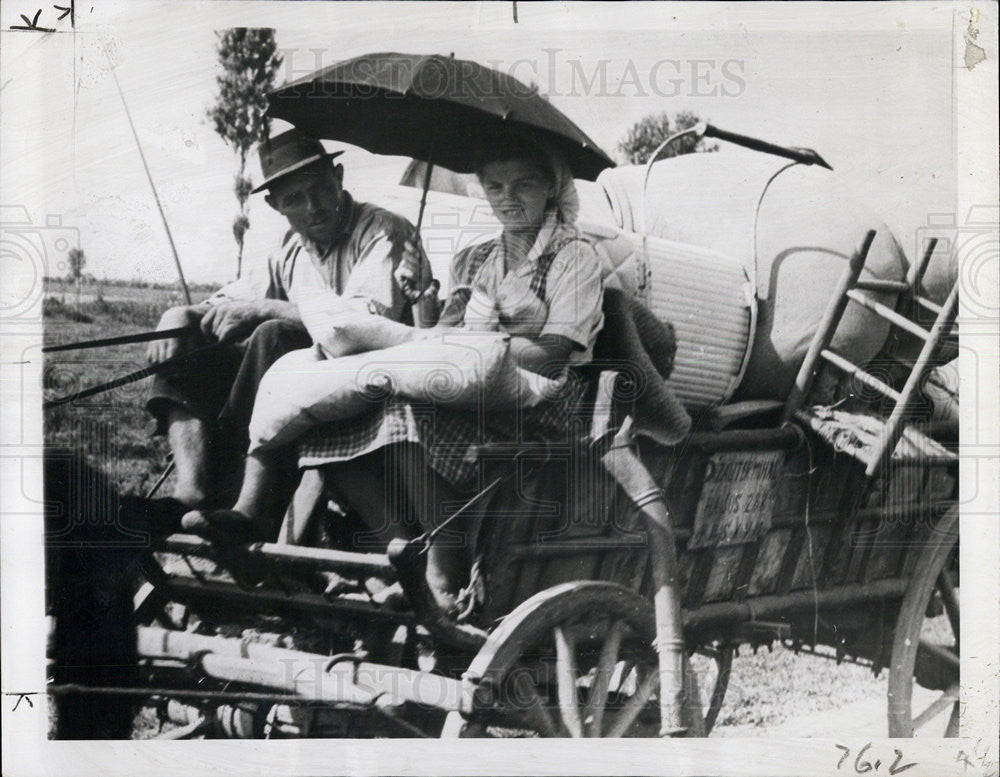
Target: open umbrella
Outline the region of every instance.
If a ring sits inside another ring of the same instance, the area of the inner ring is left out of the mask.
[[[510,133],[535,135],[563,153],[575,178],[594,180],[601,171],[615,163],[584,133],[535,89],[510,76],[472,61],[437,55],[419,55],[389,52],[368,54],[339,62],[270,92],[268,115],[291,123],[312,136],[350,143],[377,154],[408,156],[427,162],[416,229],[420,233],[433,166],[440,165],[457,172],[473,172],[479,149]]]
[[[373,53],[336,63],[269,93],[269,115],[288,121],[313,136],[350,143],[378,154],[409,156],[443,166],[458,172],[472,172],[479,147],[512,130],[537,134],[564,154],[575,177],[593,181],[603,169],[615,164],[588,136],[533,88],[510,76],[472,61],[437,55]]]

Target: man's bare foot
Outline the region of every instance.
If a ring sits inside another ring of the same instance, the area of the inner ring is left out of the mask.
[[[215,542],[234,544],[243,544],[263,540],[260,528],[252,518],[237,510],[192,510],[184,515],[181,520],[183,529]]]
[[[254,587],[265,578],[265,566],[262,561],[245,552],[240,546],[263,539],[255,522],[244,514],[235,510],[194,510],[185,514],[181,520],[183,530],[199,535],[212,543],[215,559],[233,578],[240,585],[246,588]]]

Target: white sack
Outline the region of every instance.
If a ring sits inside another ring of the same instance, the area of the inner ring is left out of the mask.
[[[328,290],[308,296],[298,303],[299,314],[312,340],[329,359],[395,346],[410,341],[414,328],[386,318],[370,308],[370,302],[360,298],[347,298]]]
[[[279,359],[266,373],[259,388],[249,429],[251,453],[289,444],[317,425],[344,420],[371,410],[391,396],[467,412],[500,412],[532,407],[557,394],[562,384],[516,367],[509,352],[509,336],[501,333],[447,333],[424,334],[414,341],[385,349],[327,360],[316,347],[292,352]]]

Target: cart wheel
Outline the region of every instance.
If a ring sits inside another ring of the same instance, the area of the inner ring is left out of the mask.
[[[702,691],[702,710],[706,735],[711,732],[717,720],[728,688],[735,648],[729,644],[723,643],[696,647],[690,659],[691,667],[698,680],[699,687]],[[710,695],[706,689],[711,688]],[[707,694],[707,703],[704,702]]]
[[[659,682],[658,659],[654,649],[655,619],[651,603],[621,586],[598,582],[575,582],[559,585],[533,596],[505,618],[490,636],[465,673],[469,710],[464,718],[458,711],[450,714],[441,733],[443,737],[571,736],[576,737],[658,737],[661,719],[656,698]],[[695,676],[686,661],[685,689],[692,702],[686,706],[684,720],[690,736],[705,735]]]
[[[954,575],[954,563],[958,546],[958,509],[953,507],[942,518],[935,530],[936,543],[925,548],[904,596],[895,629],[888,689],[889,737],[910,737],[920,735],[958,737],[960,687],[959,632],[959,597]],[[940,597],[943,607],[939,613],[929,609],[934,594]]]

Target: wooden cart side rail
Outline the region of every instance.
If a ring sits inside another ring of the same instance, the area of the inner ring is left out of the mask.
[[[169,591],[171,598],[178,602],[230,612],[270,613],[279,614],[303,614],[313,616],[356,618],[372,621],[384,620],[404,624],[416,623],[416,619],[413,613],[382,607],[367,601],[342,597],[331,597],[305,592],[288,592],[264,588],[245,588],[227,581],[208,580],[202,581],[177,575],[170,578]]]
[[[395,569],[384,554],[350,552],[303,546],[295,546],[272,543],[254,543],[241,550],[249,560],[264,561],[277,568],[364,574],[388,581],[395,581]],[[195,535],[175,534],[164,540],[159,550],[209,558],[213,557],[214,551],[211,543]]]
[[[630,551],[639,552],[647,548],[644,535],[637,534],[627,537],[603,536],[584,537],[546,542],[514,542],[506,549],[512,559],[531,558],[555,558],[579,556],[605,552]],[[879,527],[861,528],[860,524],[882,517],[889,509],[895,522],[924,518],[931,514],[931,508],[920,504],[859,508],[854,515],[859,526],[854,535],[860,538],[881,536]],[[838,525],[839,514],[835,509],[812,512],[810,523],[811,529]],[[794,529],[805,528],[800,515],[775,516],[771,524],[772,529]],[[912,540],[906,537],[880,541],[880,547],[905,548],[912,546]],[[690,528],[674,527],[674,534],[677,541],[682,544],[689,539],[691,532]],[[943,511],[944,507],[939,506],[934,514]]]
[[[863,606],[872,602],[902,598],[908,583],[907,579],[889,579],[862,584],[848,584],[825,590],[806,590],[780,595],[750,598],[740,602],[722,602],[707,604],[684,613],[685,632],[711,631],[759,621],[779,619],[792,615],[834,609],[849,609]]]

